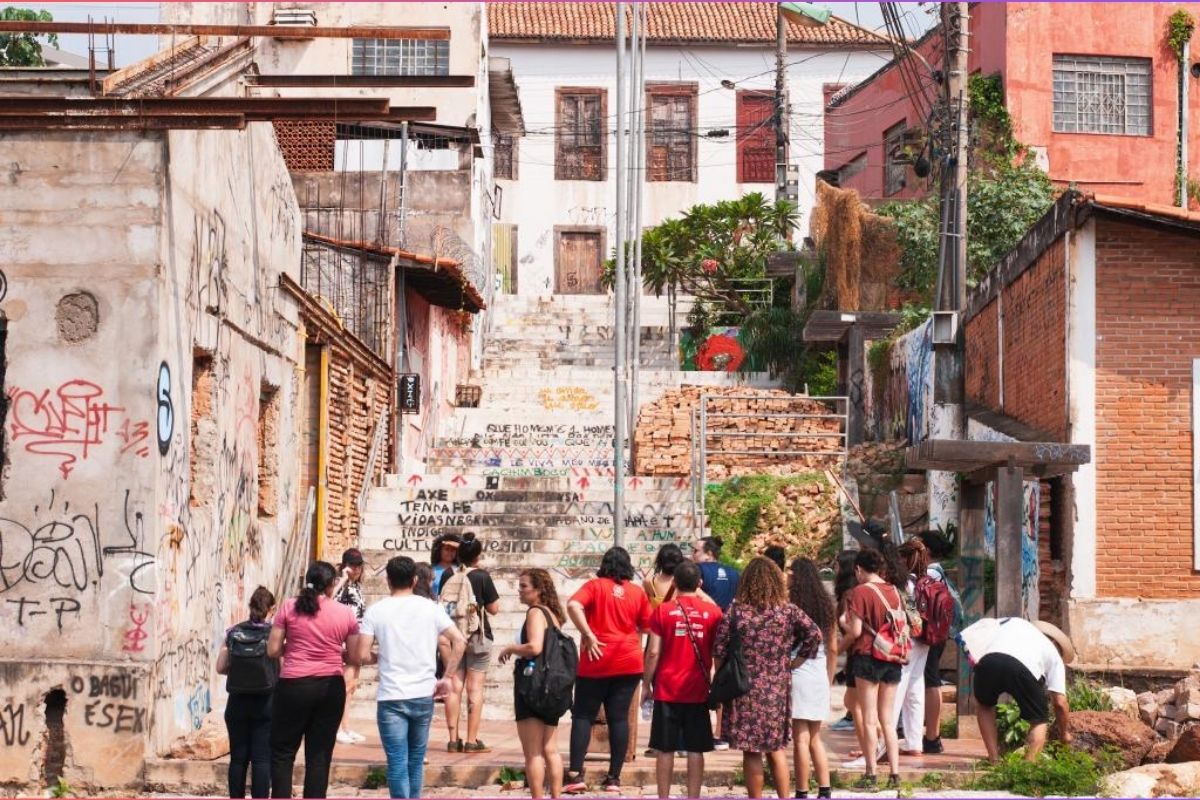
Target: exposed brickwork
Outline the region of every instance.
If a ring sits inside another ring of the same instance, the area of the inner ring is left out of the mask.
[[[338,344],[334,343],[330,357],[327,493],[327,510],[324,554],[326,558],[337,558],[346,547],[357,546],[359,522],[358,500],[362,487],[376,424],[380,411],[389,406],[389,382],[357,365]],[[385,436],[383,448],[376,460],[376,471],[382,469],[388,462],[389,444]]]
[[[1158,598],[1200,597],[1200,577],[1192,569],[1192,454],[1191,381],[1192,359],[1200,355],[1200,249],[1196,238],[1143,226],[1100,219],[1097,223],[1096,395],[1097,537],[1097,591],[1099,595]]]
[[[1067,437],[1065,339],[1066,335],[1065,258],[1064,240],[1060,239],[1048,248],[1033,265],[1002,290],[1002,300],[996,299],[966,324],[966,392],[968,399],[1004,414],[1060,440]],[[1003,397],[1001,406],[1000,358],[996,342],[1002,326],[1004,341],[1003,364]]]
[[[263,517],[274,517],[278,510],[278,482],[279,460],[278,452],[279,436],[279,390],[264,383],[260,392],[258,427],[258,516]]]
[[[334,122],[291,120],[283,120],[273,122],[277,142],[289,171],[330,171],[334,169],[335,139],[336,131]]]

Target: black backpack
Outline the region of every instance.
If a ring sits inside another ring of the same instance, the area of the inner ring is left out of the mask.
[[[578,653],[575,641],[556,627],[547,609],[538,606],[547,619],[542,651],[535,661],[532,674],[526,676],[518,673],[517,691],[529,710],[540,718],[557,720],[572,707],[573,691],[578,663]]]
[[[229,663],[226,688],[228,693],[251,694],[266,694],[274,689],[279,673],[278,660],[267,657],[267,642],[272,628],[267,625],[243,622],[230,629],[226,637],[226,643],[229,653]]]

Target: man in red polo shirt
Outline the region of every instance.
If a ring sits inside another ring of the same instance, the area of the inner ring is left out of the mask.
[[[668,798],[674,769],[674,752],[679,749],[687,752],[687,797],[699,797],[704,771],[704,753],[714,750],[711,722],[706,704],[712,667],[713,634],[723,614],[717,605],[699,596],[700,570],[694,563],[685,561],[677,566],[673,575],[676,591],[675,598],[660,605],[651,616],[649,641],[644,676],[646,697],[653,688],[654,707],[649,744],[656,752],[656,778],[659,797]]]

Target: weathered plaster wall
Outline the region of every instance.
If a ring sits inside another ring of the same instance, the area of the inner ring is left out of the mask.
[[[152,323],[159,300],[155,282],[165,169],[161,139],[133,134],[78,135],[37,133],[3,136],[7,177],[0,184],[0,251],[5,253],[2,309],[6,322],[3,498],[0,506],[0,615],[6,634],[0,680],[0,782],[38,779],[46,756],[45,694],[57,686],[65,692],[67,703],[61,726],[74,778],[117,786],[135,779],[148,732],[149,665],[155,656],[150,609],[157,588],[152,518],[159,458],[155,437],[156,332]],[[120,688],[91,691],[91,679],[110,675]],[[97,701],[116,713],[102,717]]]
[[[138,780],[143,756],[164,752],[172,739],[196,728],[223,693],[211,669],[224,626],[244,616],[245,599],[258,583],[278,584],[281,541],[295,524],[296,315],[275,289],[280,271],[296,271],[299,259],[298,217],[291,187],[267,124],[254,123],[246,131],[177,132],[155,137],[120,133],[5,136],[9,180],[0,182],[0,248],[7,254],[2,310],[8,322],[4,390],[10,404],[5,422],[5,486],[0,508],[0,585],[8,637],[0,678],[0,781],[37,782],[57,743],[68,780],[74,785],[123,786]],[[47,723],[46,697],[62,690],[66,704],[61,726]]]
[[[1070,634],[1079,654],[1077,666],[1113,667],[1118,666],[1158,667],[1185,670],[1200,662],[1200,638],[1186,634],[1195,626],[1198,603],[1194,600],[1162,600],[1118,598],[1094,598],[1090,599],[1072,599],[1069,603]],[[1153,576],[1143,576],[1144,585],[1148,586],[1155,581]]]

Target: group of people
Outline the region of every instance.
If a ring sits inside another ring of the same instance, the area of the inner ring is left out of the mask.
[[[941,753],[938,663],[947,640],[961,622],[957,596],[938,563],[946,544],[932,532],[892,545],[841,552],[831,595],[815,562],[770,547],[740,571],[720,561],[721,539],[712,536],[696,542],[689,560],[675,543],[662,545],[652,573],[639,584],[629,553],[619,546],[605,552],[595,575],[563,602],[549,572],[534,567],[520,572],[517,593],[528,610],[516,641],[499,649],[498,662],[513,662],[515,719],[532,798],[587,791],[584,761],[600,710],[607,722],[610,757],[598,787],[617,794],[630,743],[630,710],[640,687],[651,708],[650,740],[660,798],[669,796],[677,755],[685,755],[687,796],[699,797],[706,752],[739,748],[748,795],[761,797],[768,768],[778,796],[789,797],[788,749],[792,749],[796,798],[806,797],[813,776],[819,797],[830,797],[830,763],[819,733],[831,710],[831,685],[840,678],[847,686],[845,704],[861,748],[862,788],[876,787],[876,764],[886,758],[890,786],[897,786],[901,754]],[[493,633],[488,619],[498,612],[499,595],[490,575],[479,566],[483,544],[470,534],[436,539],[430,565],[395,556],[385,566],[390,596],[364,609],[361,589],[362,555],[348,550],[339,569],[319,560],[308,569],[303,590],[274,612],[275,598],[262,586],[251,596],[249,620],[229,629],[217,669],[229,676],[230,797],[243,797],[250,765],[252,797],[291,797],[293,763],[302,740],[305,748],[304,797],[325,797],[334,743],[361,738],[347,727],[349,698],[362,664],[378,664],[377,720],[391,797],[419,797],[436,701],[444,702],[451,752],[487,752],[479,737],[484,677],[492,656]],[[976,690],[985,737],[1000,692],[1012,693],[1044,742],[1047,702],[1036,700],[1039,684],[1066,694],[1051,654],[1064,650],[1021,638],[1023,620],[1004,620],[1005,630],[963,630],[980,676]],[[557,746],[557,725],[569,710],[572,725],[566,764]],[[468,706],[465,741],[459,734],[463,695]],[[578,647],[561,629],[570,621],[579,634]],[[1005,636],[1018,644],[1012,656],[1000,653]],[[847,654],[844,672],[835,673],[840,650]]]

